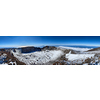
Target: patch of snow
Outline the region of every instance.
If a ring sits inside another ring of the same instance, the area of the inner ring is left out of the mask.
[[[5,53],[1,55],[0,58],[0,64],[3,64],[6,57],[7,57],[7,53],[6,55]]]
[[[9,62],[9,64],[13,65],[17,65],[16,62],[11,62],[13,61]]]
[[[97,64],[100,65],[100,62]]]
[[[3,63],[1,64],[0,65],[9,65],[7,63]]]
[[[7,54],[4,54],[0,56],[0,59],[6,58],[7,56]]]
[[[88,65],[88,63],[84,63],[86,64],[82,64],[84,65]]]
[[[68,53],[71,54],[71,51]]]

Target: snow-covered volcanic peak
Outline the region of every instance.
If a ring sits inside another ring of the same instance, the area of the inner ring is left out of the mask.
[[[61,48],[69,49],[77,51],[87,51],[93,48],[84,48],[74,47],[70,47],[58,46]]]
[[[28,65],[37,64],[44,64],[50,61],[54,61],[55,60],[64,54],[63,53],[61,50],[47,50],[45,51],[41,51],[37,52],[39,51],[32,53],[30,53],[26,54],[28,53],[24,54],[18,52],[20,51],[17,51],[16,53],[12,51],[12,52],[17,59],[22,62],[23,62]]]

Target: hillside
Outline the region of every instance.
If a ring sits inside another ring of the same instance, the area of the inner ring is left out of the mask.
[[[96,48],[88,50],[89,51],[100,51],[100,47]]]

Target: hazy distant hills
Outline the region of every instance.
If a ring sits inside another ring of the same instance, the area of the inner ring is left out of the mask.
[[[55,45],[55,47],[63,46],[64,47],[69,47],[82,48],[98,48],[98,46],[91,46],[79,45]]]
[[[94,48],[87,51],[100,51],[100,47],[96,48]]]

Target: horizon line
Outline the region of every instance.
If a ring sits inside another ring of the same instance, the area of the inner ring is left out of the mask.
[[[22,47],[35,46],[47,46],[52,45],[50,46],[61,45],[67,45],[72,46],[70,45],[75,46],[73,45],[78,46],[97,46],[95,47],[99,46],[100,46],[100,45],[91,45],[79,44],[48,44],[44,45],[40,44],[42,45],[30,45],[18,46],[0,46],[0,48],[4,48],[17,47]]]

